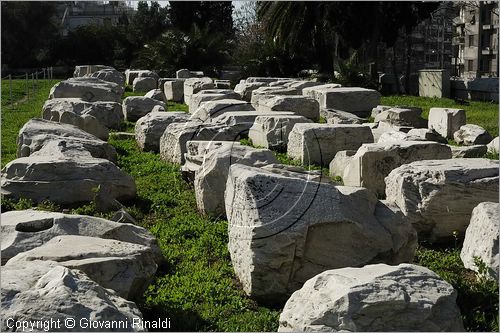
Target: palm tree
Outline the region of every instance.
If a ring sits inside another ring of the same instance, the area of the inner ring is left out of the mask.
[[[272,37],[272,41],[277,45],[293,53],[300,53],[308,49],[312,49],[319,66],[320,72],[333,72],[333,66],[334,60],[332,50],[334,49],[335,33],[330,19],[332,12],[337,4],[332,2],[312,1],[302,2],[288,1],[279,1],[275,2],[260,2],[258,8],[257,14],[262,23],[267,34]]]

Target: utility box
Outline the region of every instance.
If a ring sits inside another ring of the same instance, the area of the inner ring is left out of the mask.
[[[419,96],[426,97],[450,98],[450,76],[448,71],[443,69],[428,69],[424,70],[419,70]]]

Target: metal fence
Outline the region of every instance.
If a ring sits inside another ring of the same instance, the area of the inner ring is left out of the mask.
[[[8,80],[9,84],[8,83],[9,104],[12,106],[14,102],[13,97],[13,89],[12,80],[24,80],[25,95],[28,100],[36,94],[37,90],[40,86],[40,82],[46,84],[51,82],[47,80],[53,80],[53,67],[46,67],[31,73],[26,72],[26,73],[19,75],[12,75],[10,74],[6,76],[1,78],[2,82]],[[2,92],[3,95],[6,92]]]

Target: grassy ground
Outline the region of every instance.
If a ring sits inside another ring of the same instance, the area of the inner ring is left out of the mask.
[[[13,102],[11,106],[9,91],[9,81],[2,81],[1,112],[1,166],[3,169],[4,165],[16,157],[16,140],[19,129],[30,119],[36,117],[41,117],[42,107],[48,96],[50,89],[57,81],[40,81],[38,89],[34,95],[30,89],[31,94],[28,99],[25,92],[24,80],[12,80]]]
[[[174,330],[233,331],[271,331],[277,329],[278,311],[262,307],[246,297],[238,286],[231,264],[227,247],[227,222],[223,220],[213,220],[202,217],[198,214],[193,190],[181,179],[178,166],[161,161],[158,154],[140,152],[133,140],[110,141],[117,149],[119,156],[118,166],[135,178],[138,190],[138,196],[136,204],[128,209],[139,219],[141,225],[149,229],[158,239],[167,263],[160,269],[155,280],[146,293],[144,303],[140,305],[145,315],[150,318],[171,317]]]
[[[140,152],[133,140],[109,139],[118,151],[118,166],[133,176],[137,184],[138,196],[134,202],[127,204],[127,209],[137,220],[139,224],[149,229],[158,239],[166,261],[159,269],[153,282],[144,296],[143,301],[138,303],[146,318],[170,317],[173,330],[254,331],[276,331],[280,309],[261,307],[244,295],[234,275],[227,247],[227,221],[206,218],[198,215],[193,189],[180,179],[179,166],[161,161],[158,154]],[[423,244],[419,246],[415,262],[433,270],[458,290],[458,303],[461,309],[466,329],[472,331],[498,331],[498,284],[494,281],[476,278],[475,274],[465,269],[459,259],[460,243],[459,239],[455,245],[445,248],[434,248]],[[20,127],[31,117],[38,116],[43,102],[48,94],[48,89],[28,103],[17,105],[12,111],[2,109],[2,150],[15,152],[15,137]],[[31,203],[25,200],[18,202],[2,200],[2,210],[30,208]],[[72,213],[106,216],[95,212],[95,206],[91,203],[72,210]],[[391,100],[396,104],[422,105],[429,102],[417,98],[413,104],[395,97]],[[48,203],[42,203],[39,208],[58,211],[62,208]],[[283,154],[276,154],[281,163],[297,164]],[[2,157],[2,165],[16,157],[11,153]],[[169,110],[180,110],[186,106],[169,103]],[[490,105],[482,105],[478,109],[487,108],[485,112],[497,114],[497,109],[488,109]],[[123,130],[132,131],[134,123],[130,123]],[[384,104],[390,104],[391,99],[385,98]]]
[[[499,118],[498,120],[499,109],[499,105],[494,103],[481,102],[475,101],[470,101],[468,105],[462,105],[455,102],[454,100],[445,98],[431,98],[411,96],[383,96],[381,100],[381,104],[390,106],[401,105],[421,107],[423,110],[423,117],[427,119],[430,108],[434,107],[457,108],[466,110],[467,123],[477,124],[484,128],[494,137],[498,136]]]

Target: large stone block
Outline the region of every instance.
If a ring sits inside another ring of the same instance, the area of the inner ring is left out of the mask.
[[[116,102],[120,102],[123,91],[123,87],[111,82],[104,81],[97,78],[83,77],[81,78],[72,78],[59,82],[52,87],[49,94],[49,99],[58,98],[78,98],[88,102],[105,101]]]
[[[304,88],[302,90],[302,94],[305,96],[313,98],[317,100],[320,105],[321,108],[325,108],[326,103],[325,99],[325,95],[328,90],[343,87],[339,84],[333,83],[329,84],[323,84],[316,86]]]
[[[162,102],[167,103],[166,97],[161,89],[154,89],[149,91],[143,96],[145,97],[152,98]]]
[[[151,281],[157,267],[152,249],[146,246],[117,240],[83,236],[65,235],[54,237],[43,244],[30,250],[20,253],[9,260],[8,264],[19,265],[23,263],[27,265],[34,260],[54,261],[67,268],[80,270],[84,272],[93,280],[102,286],[113,290],[126,299],[134,299],[141,296]]]
[[[220,115],[210,120],[214,124],[221,124],[230,125],[243,124],[247,124],[250,129],[253,125],[255,120],[258,116],[279,116],[283,115],[296,116],[293,112],[275,112],[266,113],[254,111],[238,111],[234,112],[227,112]]]
[[[160,77],[155,73],[149,70],[133,70],[127,69],[125,72],[126,81],[126,85],[132,85],[135,78],[142,77],[151,77],[156,79],[157,81]]]
[[[135,197],[136,189],[134,179],[122,171],[114,164],[108,160],[99,158],[94,158],[80,145],[70,145],[63,141],[52,141],[40,150],[28,157],[19,158],[10,162],[2,169],[1,180],[1,193],[7,197],[18,199],[22,198],[30,199],[36,203],[47,200],[60,204],[74,204],[91,202],[96,196],[96,189],[106,194],[106,200],[129,200]]]
[[[466,268],[479,272],[481,272],[477,264],[475,257],[479,258],[485,265],[487,269],[486,273],[495,279],[498,279],[499,271],[499,232],[500,204],[496,202],[482,202],[473,209],[470,223],[466,231],[462,250],[460,256]]]
[[[343,150],[345,151],[341,151],[337,152],[333,160],[330,162],[329,167],[329,173],[330,177],[343,177],[344,171],[347,166],[352,159],[352,157],[356,154],[356,150]]]
[[[353,113],[361,117],[367,117],[371,114],[371,110],[379,104],[381,95],[375,90],[362,88],[350,87],[342,88],[337,88],[329,89],[324,91],[324,99],[320,102],[320,106]]]
[[[207,77],[202,77],[204,78],[189,78],[184,81],[184,100],[185,104],[190,105],[192,96],[202,90],[209,89],[213,89],[214,85],[213,80]]]
[[[321,82],[310,81],[304,80],[292,80],[294,81],[290,81],[284,84],[284,86],[291,88],[301,90],[299,91],[303,92],[303,89],[323,85],[323,83]]]
[[[113,102],[89,102],[76,98],[58,98],[54,99],[50,99],[45,102],[42,111],[42,117],[45,119],[50,120],[53,113],[61,114],[67,111],[75,113],[78,115],[89,115],[94,117],[105,126],[112,129],[119,129],[124,119],[121,103]]]
[[[387,122],[393,125],[400,126],[406,126],[418,128],[427,127],[425,120],[421,117],[422,109],[417,107],[410,108],[408,107],[395,107],[383,111],[376,115],[374,121],[377,122]]]
[[[170,100],[179,103],[183,102],[184,96],[184,80],[174,80],[170,81],[166,81],[163,86],[164,93],[167,100]]]
[[[90,278],[80,270],[63,267],[54,262],[40,261],[32,261],[27,265],[23,262],[17,264],[2,266],[1,292],[2,298],[1,308],[3,319],[1,323],[1,331],[13,330],[12,326],[15,322],[9,322],[6,318],[15,318],[16,323],[39,324],[38,331],[42,331],[44,322],[52,320],[54,324],[60,322],[60,331],[66,331],[77,330],[64,322],[69,318],[74,319],[76,325],[88,323],[92,318],[122,324],[120,331],[144,331],[139,327],[132,326],[134,318],[142,318],[142,314],[135,304],[120,297],[112,290],[104,288]],[[99,328],[98,331],[113,331],[114,329]],[[50,331],[57,331],[57,327],[52,327]]]
[[[357,150],[363,143],[373,143],[373,136],[369,127],[361,125],[348,125],[338,124],[334,125],[326,124],[296,124],[293,128],[289,135],[287,152],[289,157],[299,160],[303,165],[314,164],[326,166],[332,161],[338,151],[347,150]]]
[[[352,113],[348,112],[330,109],[320,109],[320,116],[324,118],[328,124],[361,124],[367,120],[359,117]]]
[[[407,140],[420,141],[432,141],[446,144],[448,141],[442,136],[434,130],[426,128],[413,128],[415,129],[410,129],[407,133]]]
[[[261,82],[256,82],[252,83],[240,83],[235,86],[234,91],[240,95],[241,99],[250,102],[252,97],[252,92],[257,89],[261,87],[267,86],[267,83]]]
[[[138,77],[133,80],[133,91],[136,92],[147,92],[153,89],[156,89],[157,85],[157,81],[155,78],[151,77]]]
[[[65,235],[76,235],[112,239],[146,246],[151,248],[159,262],[162,255],[155,238],[148,230],[128,223],[120,223],[92,216],[77,215],[43,211],[31,210],[5,212],[1,216],[2,220],[1,231],[3,235],[3,240],[1,246],[2,265],[17,254],[33,249],[45,243],[56,236]]]
[[[183,112],[151,112],[137,121],[135,127],[135,139],[140,149],[147,151],[159,152],[160,143],[160,139],[168,125],[172,123],[182,123],[188,121],[188,115]]]
[[[185,78],[190,78],[192,77],[191,72],[187,69],[181,69],[176,71],[176,78],[182,78],[187,79]]]
[[[184,180],[189,183],[194,183],[195,174],[200,168],[204,160],[206,155],[211,151],[217,149],[222,145],[234,143],[231,141],[203,141],[193,140],[186,143],[186,153],[184,154],[185,162],[181,167],[181,174]]]
[[[301,116],[305,117],[314,121],[319,121],[320,115],[319,110],[319,106],[318,102],[314,99],[308,97],[300,96],[275,96],[271,98],[267,98],[260,100],[257,111],[261,112],[284,111],[289,111]]]
[[[422,160],[429,160],[450,159],[452,156],[451,149],[447,145],[434,142],[414,141],[404,141],[402,142],[381,142],[362,145],[358,150],[344,170],[343,177],[344,184],[350,186],[359,186],[367,188],[373,191],[378,197],[385,197],[385,179],[392,170],[404,164]]]
[[[151,112],[155,106],[160,106],[167,110],[166,104],[162,102],[155,99],[141,96],[131,96],[124,99],[122,107],[124,115],[125,120],[134,122],[140,118]]]
[[[457,293],[452,286],[429,269],[419,266],[407,264],[392,266],[378,264],[357,268],[345,268],[326,271],[308,280],[301,289],[295,292],[287,302],[280,316],[278,332],[293,331],[342,331],[346,332],[411,331],[464,331],[460,310],[456,303]]]
[[[453,137],[455,141],[459,144],[468,145],[487,144],[492,141],[493,137],[483,128],[480,126],[472,124],[468,124],[461,126],[459,130],[454,133]]]
[[[282,86],[265,86],[252,91],[252,96],[250,100],[255,109],[259,110],[259,106],[261,102],[265,101],[267,99],[272,98],[276,96],[280,96],[284,95],[286,96],[301,95],[301,90],[293,88],[289,88]]]
[[[256,117],[252,126],[249,131],[249,137],[254,145],[280,151],[286,151],[288,141],[288,137],[295,124],[300,123],[312,123],[311,120],[299,115],[272,115],[264,116],[265,115]]]
[[[489,144],[488,142],[487,149],[488,147],[488,152],[493,153],[497,153],[498,155],[500,143],[499,138],[497,135]]]
[[[458,233],[457,237],[462,237],[470,221],[472,211],[479,203],[487,201],[497,201],[499,193],[499,180],[498,161],[478,158],[461,159],[433,160],[419,161],[401,166],[390,173],[385,180],[387,201],[395,202],[419,233],[419,239],[426,240],[433,242],[451,240],[454,234]]]
[[[410,224],[401,219],[396,219],[386,213],[379,219],[376,215],[377,199],[367,189],[336,186],[319,173],[311,173],[299,168],[280,165],[271,165],[259,168],[235,164],[230,168],[225,195],[226,211],[229,224],[229,250],[233,266],[245,292],[252,297],[262,301],[275,303],[283,301],[294,291],[300,288],[305,281],[327,269],[362,266],[371,263],[384,262],[394,264],[412,260],[416,244],[416,234]]]
[[[87,75],[91,77],[97,78],[108,82],[112,82],[117,84],[122,87],[124,87],[125,83],[125,75],[113,68],[104,68]]]
[[[175,123],[168,125],[160,139],[160,154],[162,159],[168,162],[182,164],[185,162],[184,155],[187,151],[186,145],[188,141],[194,140],[203,141],[237,141],[244,137],[248,137],[249,124],[239,124],[232,126],[221,125],[190,121],[185,123]]]
[[[90,75],[95,72],[106,69],[113,69],[112,67],[103,65],[76,65],[73,73],[73,77],[77,78],[78,77],[82,77],[88,75]]]
[[[289,81],[294,80],[290,78],[272,77],[248,77],[245,81],[245,82],[250,83],[260,82],[269,84],[269,83],[281,81]]]
[[[466,124],[466,115],[464,110],[462,109],[435,108],[431,108],[429,114],[428,121],[428,125],[429,129],[433,129],[438,132],[442,136],[450,139],[453,138],[453,134],[460,129],[460,127]]]
[[[274,163],[278,163],[278,161],[272,152],[266,149],[258,149],[242,145],[238,142],[227,142],[212,148],[203,158],[203,161],[200,167],[195,173],[194,186],[198,209],[202,214],[214,217],[221,217],[225,216],[225,211],[224,194],[230,166],[237,163],[252,166],[259,167]]]
[[[80,129],[75,126],[41,119],[33,118],[26,123],[20,130],[17,139],[17,157],[27,157],[36,152],[41,150],[52,141],[65,142],[65,146],[79,145],[89,153],[92,157],[99,158],[105,158],[115,163],[117,157],[115,148],[106,142],[99,139],[93,135]]]
[[[462,146],[456,146],[450,145],[450,148],[452,152],[452,158],[474,158],[483,157],[487,152],[487,146],[485,145]]]
[[[188,103],[190,113],[195,113],[200,106],[205,102],[219,100],[224,99],[228,99],[239,100],[240,96],[232,90],[228,89],[206,89],[192,95],[189,104]]]
[[[109,135],[109,131],[107,127],[103,124],[95,117],[89,114],[80,114],[76,112],[71,108],[56,108],[49,111],[43,111],[43,117],[44,119],[56,122],[73,125],[93,135],[102,140],[108,140]]]
[[[205,122],[210,122],[211,120],[220,116],[227,112],[235,112],[256,111],[250,103],[244,101],[233,99],[222,99],[210,100],[202,103],[191,116],[191,120],[195,120]]]

